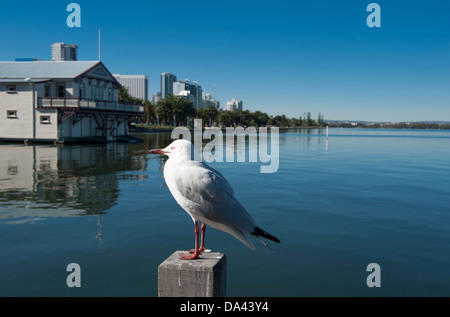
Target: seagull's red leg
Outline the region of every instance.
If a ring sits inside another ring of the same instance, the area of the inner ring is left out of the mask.
[[[205,235],[206,227],[205,223],[202,223],[201,229],[202,231],[201,245],[199,251],[200,252],[204,252],[205,250]]]
[[[191,255],[181,255],[180,259],[183,260],[192,260],[197,259],[200,253],[198,248],[199,244],[199,228],[197,222],[195,222],[195,246],[194,253]]]

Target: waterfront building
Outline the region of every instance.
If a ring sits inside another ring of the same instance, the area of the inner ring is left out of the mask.
[[[177,78],[176,76],[170,73],[162,73],[161,78],[161,97],[162,99],[166,98],[169,94],[173,94],[173,83],[176,82]]]
[[[128,134],[128,119],[132,117],[141,116],[144,111],[143,106],[130,105],[119,103],[118,91],[121,85],[103,64],[99,61],[73,61],[63,62],[38,61],[34,62],[0,62],[0,140],[23,141],[67,142],[83,140],[114,141],[125,139]]]
[[[132,97],[140,99],[144,101],[148,100],[148,76],[142,75],[129,75],[113,74],[113,75],[121,85],[127,88],[129,93]]]
[[[233,99],[227,102],[225,110],[230,111],[238,110],[242,111],[243,109],[243,102],[240,100],[236,98],[233,98]]]
[[[60,43],[54,43],[52,46],[52,61],[77,61],[77,52],[78,46],[76,45],[70,45],[63,42],[58,42]]]

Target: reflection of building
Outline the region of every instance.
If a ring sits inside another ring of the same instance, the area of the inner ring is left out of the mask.
[[[238,110],[242,111],[243,109],[243,102],[240,100],[236,98],[233,98],[233,99],[227,102],[225,110],[230,111]]]
[[[68,217],[89,214],[101,214],[111,208],[116,202],[119,195],[119,184],[118,173],[133,170],[145,170],[147,166],[145,155],[131,158],[128,154],[128,145],[121,143],[112,143],[105,146],[67,146],[61,147],[0,145],[2,156],[0,160],[0,219],[15,218],[30,218],[34,220],[39,217]],[[129,177],[146,177],[133,174]]]
[[[113,75],[121,85],[127,88],[129,93],[132,97],[140,99],[144,102],[148,99],[148,77],[144,75],[129,75],[113,74]]]
[[[77,52],[78,46],[76,45],[71,45],[61,42],[59,43],[54,43],[52,46],[52,61],[76,61],[77,59]]]
[[[143,115],[143,107],[119,103],[118,91],[121,85],[101,62],[94,61],[50,62],[38,61],[36,62],[0,62],[0,109],[4,109],[0,116],[0,139],[40,141],[70,141],[93,138],[109,141],[113,141],[128,134],[128,118]]]

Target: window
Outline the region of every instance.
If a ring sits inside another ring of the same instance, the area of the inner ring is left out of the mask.
[[[40,123],[43,124],[51,124],[50,117],[51,116],[40,116]]]
[[[7,93],[14,93],[18,92],[16,90],[16,85],[7,85]]]
[[[57,97],[60,98],[65,98],[65,85],[63,84],[57,84]]]
[[[113,90],[112,88],[108,88],[108,101],[113,101]]]
[[[91,86],[91,100],[96,100],[97,98],[97,93],[96,86]]]
[[[103,87],[98,87],[98,98],[99,100],[103,100]]]
[[[7,110],[7,118],[13,119],[17,119],[17,110]]]
[[[50,84],[46,84],[44,88],[44,97],[46,98],[50,98],[51,96],[51,88]]]
[[[79,89],[79,98],[82,99],[86,99],[86,88],[85,84],[80,84]]]

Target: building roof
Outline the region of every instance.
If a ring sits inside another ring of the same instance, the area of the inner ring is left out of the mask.
[[[35,79],[27,78],[26,79],[24,78],[13,79],[7,78],[9,79],[1,78],[0,79],[0,83],[8,83],[6,84],[15,83],[21,84],[24,83],[39,83],[49,81],[52,79],[48,79],[40,78],[39,79],[33,78]]]
[[[0,62],[0,79],[22,79],[26,78],[35,79],[76,78],[88,71],[101,62],[99,61],[64,61],[60,62],[56,61],[35,61],[33,62]]]
[[[141,79],[148,79],[148,76],[146,75],[128,75],[118,74],[114,73],[116,74],[112,74],[114,77],[119,78],[132,78],[132,79],[136,78]]]

